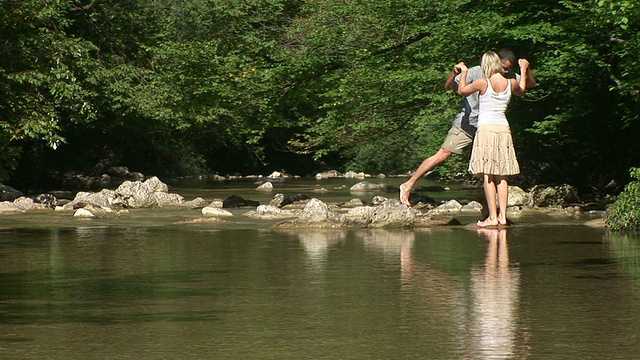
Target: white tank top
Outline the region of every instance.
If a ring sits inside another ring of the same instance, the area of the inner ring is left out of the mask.
[[[490,79],[487,79],[488,86],[484,94],[479,96],[479,103],[478,126],[490,124],[493,125],[502,125],[509,126],[509,124],[505,114],[506,110],[511,98],[511,81],[507,78],[507,87],[503,92],[497,93],[493,90]]]

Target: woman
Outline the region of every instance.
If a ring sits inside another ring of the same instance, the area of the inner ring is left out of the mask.
[[[476,222],[478,227],[498,226],[507,225],[506,210],[507,212],[508,187],[507,176],[519,174],[519,168],[514,149],[509,125],[505,113],[512,95],[522,96],[526,89],[526,81],[529,62],[523,58],[519,60],[521,75],[518,79],[505,77],[505,71],[499,57],[495,52],[489,51],[482,56],[481,67],[485,77],[466,85],[466,77],[468,69],[463,62],[458,65],[461,71],[460,82],[458,91],[460,95],[467,96],[475,92],[479,92],[478,130],[474,139],[471,157],[469,165],[469,172],[483,176],[483,183],[489,214],[485,220]],[[496,202],[496,193],[498,198],[499,213]]]

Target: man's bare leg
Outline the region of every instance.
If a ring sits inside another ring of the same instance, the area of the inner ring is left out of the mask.
[[[411,178],[407,180],[407,181],[400,185],[400,201],[403,205],[410,206],[409,198],[412,189],[416,182],[423,176],[442,163],[452,154],[451,151],[441,148],[438,152],[423,161]]]

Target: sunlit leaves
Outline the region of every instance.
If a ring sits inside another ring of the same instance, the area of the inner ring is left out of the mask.
[[[0,55],[3,59],[3,82],[7,85],[2,88],[3,114],[5,125],[4,130],[13,139],[41,139],[50,145],[57,144],[63,140],[60,130],[60,121],[89,121],[95,117],[95,110],[90,100],[96,94],[82,85],[82,79],[86,74],[86,70],[94,64],[88,53],[96,49],[91,43],[69,36],[67,29],[73,21],[66,17],[69,1],[50,1],[45,5],[27,2],[7,2],[0,20],[0,30],[6,39],[0,50]]]
[[[351,160],[352,167],[376,167],[357,170],[408,171],[439,147],[461,99],[442,86],[453,65],[461,60],[476,66],[483,51],[506,47],[529,59],[540,83],[522,99],[514,99],[509,114],[523,166],[555,170],[549,177],[580,181],[594,173],[593,178],[620,172],[639,152],[634,136],[638,134],[640,75],[639,5],[634,1],[593,0],[529,1],[440,1],[230,0],[137,0],[127,1],[25,0],[3,2],[0,16],[0,138],[6,143],[32,139],[52,146],[66,139],[79,144],[91,133],[91,145],[104,155],[130,159],[136,151],[151,149],[164,154],[163,147],[210,154],[219,149],[236,148],[253,155],[268,147],[316,155],[315,159],[336,158]],[[8,150],[0,144],[1,154],[18,154]],[[538,166],[542,161],[556,166]]]

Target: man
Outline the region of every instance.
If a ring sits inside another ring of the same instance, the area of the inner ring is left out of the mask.
[[[478,91],[463,99],[461,107],[455,118],[446,138],[441,147],[435,154],[424,160],[410,179],[400,185],[400,201],[403,205],[411,206],[409,199],[412,189],[416,182],[424,175],[428,173],[433,169],[441,164],[452,154],[461,154],[464,148],[473,143],[473,138],[477,129],[478,115]],[[497,52],[500,58],[505,71],[509,76],[519,78],[519,75],[508,71],[516,61],[514,53],[507,49],[503,49]],[[460,73],[460,64],[456,64],[446,80],[445,87],[448,90],[453,90],[457,92],[457,87],[459,83]],[[466,79],[468,84],[484,76],[479,66],[474,66],[468,70],[467,78]],[[535,87],[536,81],[535,76],[529,70],[527,78],[527,88]]]

